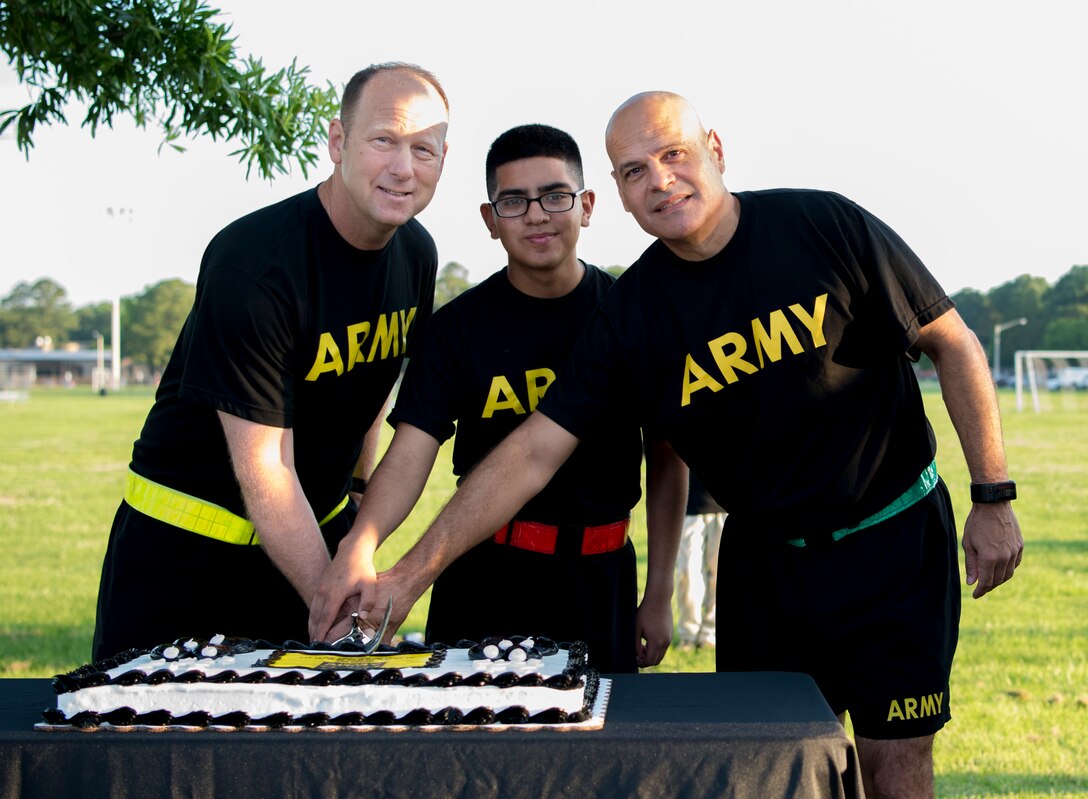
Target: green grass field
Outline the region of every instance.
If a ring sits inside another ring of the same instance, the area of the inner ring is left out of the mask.
[[[1015,412],[1012,393],[1001,394],[1009,463],[1021,495],[1016,507],[1027,544],[1024,563],[1012,582],[978,602],[965,587],[961,636],[952,685],[953,722],[936,738],[937,795],[953,797],[1088,797],[1088,393],[1044,395],[1043,413]],[[109,526],[121,492],[132,445],[151,401],[151,393],[134,391],[99,398],[85,389],[33,392],[28,402],[0,403],[0,588],[0,677],[42,677],[70,669],[88,660],[99,571]],[[927,390],[926,403],[939,440],[938,465],[951,490],[961,527],[967,507],[967,476],[957,442],[937,393]],[[419,535],[454,488],[445,447],[423,500],[403,528],[380,554],[387,566]],[[661,671],[713,670],[712,651],[670,651]],[[402,631],[423,629],[425,600],[412,613]],[[632,532],[640,552],[644,552],[645,529],[640,510]],[[164,587],[187,584],[185,575],[163,575]]]

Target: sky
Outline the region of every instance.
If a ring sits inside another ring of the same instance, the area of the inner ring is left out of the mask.
[[[637,0],[554,0],[541,4],[433,0],[375,3],[357,1],[209,0],[232,25],[239,54],[258,56],[272,71],[296,59],[311,69],[313,82],[341,87],[353,73],[371,63],[402,59],[435,71],[452,102],[448,157],[434,201],[419,217],[437,241],[440,265],[457,260],[477,283],[506,263],[500,244],[489,237],[477,209],[485,197],[483,165],[493,138],[514,125],[540,121],[568,131],[581,145],[587,186],[597,193],[596,210],[578,245],[581,258],[601,266],[630,265],[651,241],[620,205],[604,147],[603,129],[616,106],[637,91],[674,90],[694,102],[705,127],[719,131],[725,149],[726,184],[732,192],[784,186],[840,191],[883,219],[907,241],[951,294],[964,288],[987,290],[1026,273],[1054,282],[1074,265],[1088,263],[1088,73],[1083,54],[1088,35],[1088,4],[1082,0],[865,2],[845,0],[697,0],[675,4]],[[20,283],[48,276],[62,285],[75,306],[136,294],[167,277],[194,282],[206,242],[232,219],[315,185],[332,170],[323,148],[321,165],[305,179],[296,165],[291,175],[266,182],[229,156],[233,144],[198,137],[183,154],[161,146],[160,130],[138,130],[125,118],[92,137],[73,106],[67,127],[40,128],[28,160],[8,137],[0,141],[0,297]],[[0,62],[0,108],[26,104],[27,91]]]

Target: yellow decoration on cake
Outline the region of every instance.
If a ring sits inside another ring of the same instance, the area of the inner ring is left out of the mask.
[[[288,669],[334,670],[351,670],[397,668],[424,668],[433,656],[432,652],[400,652],[365,654],[358,655],[323,652],[279,651],[270,656],[266,662],[269,667]]]

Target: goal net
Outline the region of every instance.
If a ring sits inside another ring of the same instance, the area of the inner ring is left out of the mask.
[[[1015,386],[1017,411],[1023,410],[1024,387],[1026,382],[1035,412],[1041,412],[1040,392],[1088,390],[1088,350],[1024,350],[1015,352]]]

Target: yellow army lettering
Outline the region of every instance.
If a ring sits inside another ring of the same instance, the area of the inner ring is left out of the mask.
[[[927,695],[918,698],[908,697],[903,699],[901,704],[899,700],[893,699],[890,704],[887,721],[914,719],[937,715],[941,713],[943,701],[943,692]]]
[[[346,371],[351,371],[357,364],[400,356],[405,351],[408,332],[416,314],[416,307],[380,315],[375,323],[368,321],[348,325],[345,334],[347,357]],[[340,347],[331,332],[323,332],[320,337],[316,356],[312,367],[305,379],[313,382],[323,374],[332,372],[341,377],[346,370]],[[373,330],[374,334],[371,340],[368,354],[364,355],[364,347]]]
[[[502,375],[493,377],[486,403],[481,418],[492,418],[497,410],[510,410],[519,415],[525,415],[527,411],[514,390],[508,378]],[[555,378],[555,374],[551,369],[542,368],[525,371],[525,379],[528,401],[528,413],[533,412]]]
[[[739,381],[738,371],[748,374],[753,374],[764,368],[767,362],[778,362],[783,356],[782,347],[783,341],[793,355],[803,353],[804,346],[791,326],[784,310],[778,309],[771,313],[766,324],[759,318],[751,319],[751,337],[758,362],[754,363],[744,359],[749,342],[740,332],[728,332],[707,343],[717,370],[727,385]],[[714,393],[725,387],[688,353],[686,357],[683,381],[681,407],[689,405],[693,394],[700,389],[708,388]],[[791,304],[788,309],[809,332],[813,349],[827,345],[823,330],[827,297],[825,293],[816,297],[811,315],[799,304]]]

